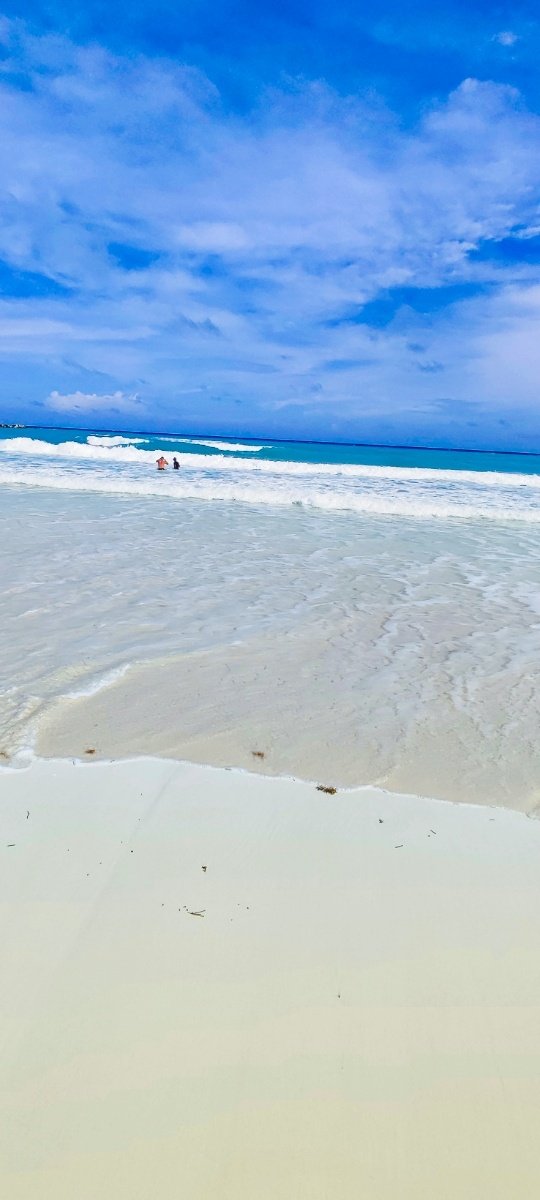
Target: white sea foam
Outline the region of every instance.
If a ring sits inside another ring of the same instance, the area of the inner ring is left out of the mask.
[[[97,461],[105,463],[139,462],[146,463],[160,455],[159,449],[155,452],[140,450],[130,443],[119,442],[115,439],[104,445],[100,439],[95,438],[84,443],[69,441],[56,444],[42,440],[25,437],[16,437],[0,441],[0,452],[6,455],[15,455],[35,458],[61,458]]]
[[[263,482],[238,478],[193,476],[189,478],[154,474],[147,477],[130,477],[127,473],[114,476],[97,471],[80,473],[57,470],[37,470],[25,475],[14,467],[0,468],[0,483],[68,491],[147,497],[167,497],[173,500],[197,500],[235,502],[253,505],[281,507],[295,505],[332,512],[347,511],[363,514],[398,516],[423,519],[432,518],[489,519],[503,521],[514,520],[540,524],[540,500],[534,497],[535,503],[524,503],[522,496],[509,494],[503,498],[495,491],[471,495],[458,490],[454,493],[431,489],[394,489],[388,486],[371,489],[320,488],[308,483],[291,482],[277,474]]]
[[[188,439],[188,444],[201,446],[231,453],[237,452],[248,453],[258,453],[267,448],[262,445],[257,445],[238,443],[197,439]]]
[[[120,680],[133,665],[130,661],[93,677],[87,679],[78,686],[64,693],[66,699],[79,699],[96,695],[102,690],[109,687]]]
[[[87,444],[99,446],[100,445],[111,447],[121,446],[126,445],[143,444],[148,440],[145,438],[119,436],[108,436],[89,435],[87,438]]]

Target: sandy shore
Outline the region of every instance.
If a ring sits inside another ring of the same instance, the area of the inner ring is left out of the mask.
[[[36,762],[29,770],[0,772],[2,989],[0,995],[2,1072],[0,1193],[10,1200],[293,1200],[500,1200],[537,1198],[540,1173],[537,1115],[540,1102],[540,824],[516,813],[407,799],[370,790],[324,795],[308,784],[154,760],[117,763]]]

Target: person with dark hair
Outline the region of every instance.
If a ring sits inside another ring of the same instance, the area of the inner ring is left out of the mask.
[[[180,465],[178,460],[175,455],[175,457],[173,457],[173,468],[174,470],[178,470],[180,469]]]

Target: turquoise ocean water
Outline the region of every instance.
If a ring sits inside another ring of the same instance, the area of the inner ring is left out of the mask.
[[[211,458],[222,452],[244,455],[260,452],[258,448],[263,446],[263,458],[276,463],[291,461],[308,464],[350,464],[404,468],[427,468],[445,470],[540,474],[540,454],[412,447],[333,443],[226,437],[221,435],[187,435],[134,432],[32,427],[28,429],[0,429],[0,440],[13,441],[24,437],[58,446],[69,444],[86,445],[89,438],[111,439],[120,437],[127,440],[142,439],[136,443],[153,452],[167,445],[171,451],[186,452]]]

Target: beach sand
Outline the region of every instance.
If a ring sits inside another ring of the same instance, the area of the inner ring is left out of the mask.
[[[0,1195],[13,1200],[327,1200],[531,1200],[538,1195],[540,1160],[537,1121],[540,1099],[540,823],[514,812],[421,800],[368,789],[325,795],[311,784],[149,759],[132,762],[35,761],[29,769],[0,771],[1,1025]]]

